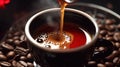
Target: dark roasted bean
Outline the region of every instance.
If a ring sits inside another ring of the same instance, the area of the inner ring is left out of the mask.
[[[0,55],[0,60],[7,60],[7,57],[5,55],[1,54]]]
[[[15,56],[15,52],[14,51],[10,51],[7,53],[7,57],[14,57]]]
[[[109,36],[106,36],[106,40],[113,41],[114,40],[113,37]]]
[[[32,57],[31,53],[28,53],[27,56],[28,59],[31,59]]]
[[[20,38],[21,41],[26,41],[26,39],[25,35],[21,35]]]
[[[0,54],[3,54],[2,50],[1,52],[0,50]]]
[[[98,27],[102,30],[106,29],[104,28],[106,27],[102,24],[99,24]]]
[[[113,63],[116,65],[120,65],[120,58],[119,57],[115,57],[113,60]]]
[[[115,38],[113,39],[120,42],[120,32],[115,32],[113,36]]]
[[[12,66],[17,67],[17,63],[14,59],[12,62]]]
[[[2,47],[9,50],[13,50],[14,48],[14,47],[7,43],[4,42],[0,45],[2,45]]]
[[[15,51],[17,54],[26,55],[28,53],[28,49],[26,49],[22,47],[16,46]]]
[[[13,41],[13,39],[7,39],[6,43],[7,42],[8,43],[12,43]]]
[[[115,29],[116,29],[114,25],[106,25],[106,29],[109,31],[115,31]]]
[[[22,52],[27,52],[28,50],[22,47],[17,46],[16,49],[17,50],[24,51]]]
[[[18,40],[14,40],[14,44],[16,45],[20,45],[21,42]]]
[[[107,31],[105,30],[101,30],[100,33],[103,37],[104,36],[107,34]]]
[[[101,63],[99,63],[98,62],[97,67],[106,67],[106,65]]]
[[[114,32],[110,32],[110,31],[106,34],[109,36],[113,36]]]
[[[109,60],[110,60],[117,56],[117,54],[118,56],[120,52],[115,50],[111,53],[113,54],[110,54],[110,55],[105,58]]]
[[[21,32],[16,32],[12,35],[16,36],[20,36],[21,34]]]
[[[114,45],[118,48],[120,48],[120,43],[118,42],[114,43]]]
[[[99,49],[98,47],[99,51],[106,51],[108,49],[105,47],[99,47]]]
[[[17,67],[25,67],[25,66],[18,62],[16,64]]]
[[[21,55],[20,60],[27,60],[27,57],[26,56],[22,56]]]
[[[106,19],[105,22],[106,24],[110,25],[115,23],[116,22],[115,19]]]
[[[28,67],[34,67],[33,63],[27,62]]]
[[[20,37],[17,36],[13,37],[13,40],[19,40],[19,38]]]
[[[25,67],[27,67],[27,63],[24,61],[19,61],[20,65],[21,64]]]
[[[3,62],[0,62],[0,66],[1,65],[4,67],[10,67],[11,65],[11,63],[5,61],[1,61]]]
[[[105,62],[105,65],[108,67],[113,67],[114,64],[111,62]]]
[[[88,67],[96,66],[97,62],[96,64],[96,61],[89,61],[88,63]]]

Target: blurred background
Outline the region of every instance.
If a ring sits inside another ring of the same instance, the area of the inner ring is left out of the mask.
[[[6,32],[7,32],[12,25],[13,24],[20,19],[25,17],[26,16],[27,16],[31,13],[37,10],[40,10],[38,11],[45,9],[53,7],[59,7],[57,0],[0,0],[0,41],[4,36]],[[117,13],[120,14],[120,0],[78,0],[75,2],[82,2],[96,4],[107,8],[112,10]]]

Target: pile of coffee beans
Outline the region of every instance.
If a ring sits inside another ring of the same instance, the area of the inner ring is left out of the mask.
[[[8,32],[7,37],[6,35],[5,40],[0,43],[0,67],[34,67],[33,63],[33,59],[31,54],[27,46],[26,39],[24,33],[21,31],[10,30],[12,31]]]
[[[120,22],[116,21],[116,19],[114,18],[107,18],[104,14],[100,13],[99,13],[94,16],[97,22],[100,29],[99,36],[97,41],[94,47],[94,51],[90,59],[88,59],[88,61],[86,65],[84,66],[89,67],[120,67]],[[29,49],[27,45],[26,38],[24,34],[24,32],[25,31],[21,30],[15,26],[14,25],[6,35],[5,37],[0,44],[0,67],[34,67],[33,61],[34,62],[31,54]],[[91,15],[93,16],[92,12]]]
[[[98,39],[95,45],[93,54],[89,60],[86,66],[87,67],[120,67],[120,22],[117,21],[113,18],[108,18],[103,14],[97,14],[95,18],[98,24],[100,30]]]

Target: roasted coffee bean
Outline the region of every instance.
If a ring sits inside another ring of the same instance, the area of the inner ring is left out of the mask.
[[[0,62],[0,66],[1,65],[4,67],[11,67],[12,66],[11,63],[5,61],[1,61],[3,62]]]
[[[109,36],[113,36],[114,32],[112,32],[108,31],[107,35]]]
[[[100,33],[103,37],[104,36],[107,34],[107,31],[105,30],[101,30]]]
[[[26,39],[25,35],[21,35],[20,38],[21,41],[26,41]]]
[[[108,31],[115,31],[116,28],[115,27],[117,26],[113,25],[107,25],[105,26]]]
[[[14,40],[14,44],[16,45],[20,45],[21,42],[18,40]]]
[[[97,62],[96,64],[96,61],[89,61],[87,67],[91,67],[96,66]]]
[[[106,57],[106,59],[111,60],[115,57],[120,54],[120,52],[116,50],[114,50],[110,55]]]
[[[7,60],[7,57],[1,53],[0,54],[0,60]]]
[[[17,36],[15,36],[14,35],[13,40],[19,40],[19,37]]]
[[[16,32],[12,35],[16,36],[20,36],[21,34],[21,32]]]
[[[106,67],[113,67],[115,65],[111,62],[105,62]]]
[[[97,67],[106,67],[106,65],[101,63],[99,63],[98,62]]]
[[[120,65],[120,58],[119,57],[115,57],[113,60],[113,63],[117,65]]]
[[[120,43],[118,42],[114,43],[114,45],[118,48],[120,48]]]
[[[108,37],[107,35],[105,39],[111,41],[115,40],[112,38],[114,37],[109,36]]]
[[[108,49],[106,47],[102,47],[102,46],[97,49],[101,52],[103,51],[104,52]]]
[[[15,56],[15,52],[14,51],[10,51],[7,53],[7,57],[14,57]]]
[[[115,41],[119,41],[120,43],[120,32],[115,32],[113,36],[113,37]]]
[[[19,61],[19,63],[23,65],[25,67],[27,67],[28,66],[26,62],[24,61]]]
[[[101,24],[100,24],[97,26],[101,29],[99,30],[105,30],[105,25]]]
[[[27,62],[28,67],[34,67],[33,63]]]
[[[99,19],[96,19],[96,23],[97,21],[98,26],[101,25],[101,21],[103,20]],[[102,24],[102,26],[103,26],[103,25]]]
[[[23,65],[19,62],[17,62],[16,65],[18,67],[26,67]]]
[[[17,63],[14,59],[12,62],[12,65],[13,67],[17,67]]]
[[[22,56],[21,55],[20,60],[27,60],[27,57],[26,56]]]
[[[31,59],[32,57],[31,53],[28,53],[27,56],[28,59]]]
[[[116,22],[115,19],[106,19],[105,22],[106,24],[110,25],[115,23]]]
[[[1,45],[2,47],[9,50],[13,50],[14,48],[14,47],[7,43],[3,42]]]
[[[1,52],[0,50],[0,54],[3,54],[2,50]]]
[[[11,44],[13,41],[13,39],[7,39],[6,42]]]
[[[17,54],[26,55],[28,53],[28,49],[26,49],[22,47],[17,46],[15,49],[15,51]]]

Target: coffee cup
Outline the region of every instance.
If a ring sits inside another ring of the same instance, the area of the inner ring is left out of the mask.
[[[75,44],[71,43],[69,44],[73,44],[73,46],[72,48],[70,45],[68,49],[65,45],[62,49],[61,49],[59,45],[53,45],[52,47],[51,43],[48,43],[48,39],[50,35],[47,33],[52,33],[57,31],[59,30],[60,20],[60,8],[51,8],[39,12],[33,15],[27,22],[25,26],[25,34],[28,42],[28,46],[33,56],[35,62],[38,66],[43,67],[84,67],[87,61],[90,57],[92,52],[93,52],[93,48],[97,39],[99,31],[98,25],[97,24],[94,18],[92,17],[88,14],[82,11],[75,9],[69,8],[65,8],[64,24],[63,29],[64,27],[63,31],[65,31],[64,35],[66,40],[66,42],[73,41],[74,43]],[[38,44],[37,38],[38,39],[40,39]],[[82,36],[80,32],[82,32],[83,35]],[[74,46],[76,43],[77,45],[78,46]],[[77,40],[74,40],[75,39]],[[82,43],[83,42],[85,43]],[[80,44],[82,45],[79,45]]]

